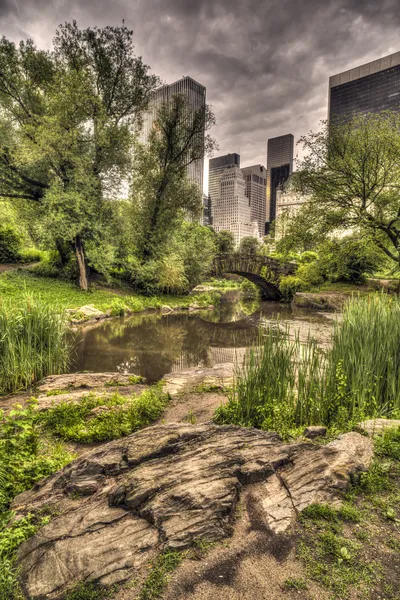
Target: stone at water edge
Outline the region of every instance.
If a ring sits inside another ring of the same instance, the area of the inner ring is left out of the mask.
[[[76,460],[59,472],[16,498],[13,504],[17,517],[44,507],[56,509],[61,513],[19,548],[18,560],[23,590],[31,600],[61,600],[65,593],[80,581],[96,581],[102,584],[121,583],[142,573],[145,566],[163,548],[186,548],[199,538],[216,541],[229,536],[234,525],[235,509],[243,485],[261,484],[260,510],[266,526],[277,532],[288,530],[298,511],[315,502],[341,502],[337,491],[345,488],[352,476],[367,468],[373,453],[371,439],[356,433],[345,434],[330,444],[320,447],[307,442],[285,445],[277,434],[231,426],[170,424],[150,427],[125,438],[108,443]]]
[[[372,436],[382,433],[385,429],[394,428],[400,428],[400,420],[377,418],[379,419],[373,419],[360,422],[357,426],[358,429]]]

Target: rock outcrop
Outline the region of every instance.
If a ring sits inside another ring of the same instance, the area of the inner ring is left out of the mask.
[[[29,512],[46,509],[57,515],[35,535],[19,548],[18,563],[22,588],[31,600],[59,600],[80,581],[96,581],[102,584],[120,583],[137,576],[155,553],[166,547],[182,549],[190,546],[197,538],[215,542],[230,535],[234,524],[235,510],[242,486],[261,485],[262,492],[259,502],[259,511],[266,526],[273,532],[282,532],[289,528],[298,511],[315,502],[340,502],[340,493],[359,472],[367,468],[373,453],[371,439],[356,433],[345,434],[323,447],[309,442],[285,444],[277,434],[229,426],[202,425],[198,426],[171,424],[151,427],[119,440],[108,443],[76,460],[62,470],[16,498],[13,505],[17,518]]]
[[[378,418],[376,419],[372,419],[361,422],[358,425],[358,429],[371,436],[377,435],[382,433],[385,429],[392,428],[400,428],[400,420]]]
[[[321,311],[341,311],[345,303],[349,300],[350,296],[336,292],[314,293],[309,293],[297,292],[292,301],[292,306],[301,308],[314,309]]]

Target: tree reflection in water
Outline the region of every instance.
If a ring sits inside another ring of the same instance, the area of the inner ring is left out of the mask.
[[[200,313],[142,314],[126,318],[107,320],[94,327],[81,330],[76,336],[76,351],[72,367],[74,371],[85,370],[97,372],[120,370],[144,376],[150,384],[159,380],[168,372],[200,365],[209,366],[218,362],[230,362],[234,359],[236,350],[251,347],[257,341],[259,322],[266,310],[270,314],[282,311],[278,304],[266,307],[257,300],[244,298],[238,290],[232,290],[223,295],[220,308],[212,312],[204,311]]]

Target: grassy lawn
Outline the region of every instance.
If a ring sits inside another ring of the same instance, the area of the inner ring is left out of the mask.
[[[202,306],[212,303],[211,294],[203,294],[194,296],[165,296],[145,297],[134,293],[131,289],[124,287],[113,289],[93,285],[91,291],[85,292],[72,283],[58,279],[36,276],[32,272],[21,270],[0,273],[0,299],[10,299],[17,303],[22,300],[26,293],[30,293],[48,303],[57,305],[62,308],[78,308],[92,303],[98,310],[105,311],[109,309],[113,310],[116,314],[122,314],[124,306],[132,312],[139,312],[148,308],[159,308],[163,305],[168,305],[172,307],[185,306],[195,301]]]

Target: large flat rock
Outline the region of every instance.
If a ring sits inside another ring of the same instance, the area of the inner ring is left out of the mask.
[[[182,549],[190,546],[197,538],[215,542],[231,535],[234,527],[235,508],[243,486],[257,485],[261,491],[257,500],[260,517],[271,532],[279,533],[289,529],[298,512],[313,502],[340,502],[340,493],[357,473],[367,468],[373,453],[371,439],[356,433],[345,434],[329,444],[320,447],[311,443],[284,444],[277,434],[230,426],[169,424],[153,426],[122,439],[108,443],[74,461],[62,470],[16,498],[13,505],[17,517],[45,507],[59,515],[19,548],[18,564],[23,592],[32,600],[60,600],[78,581],[96,581],[102,584],[120,583],[138,575],[155,553],[166,547]]]

